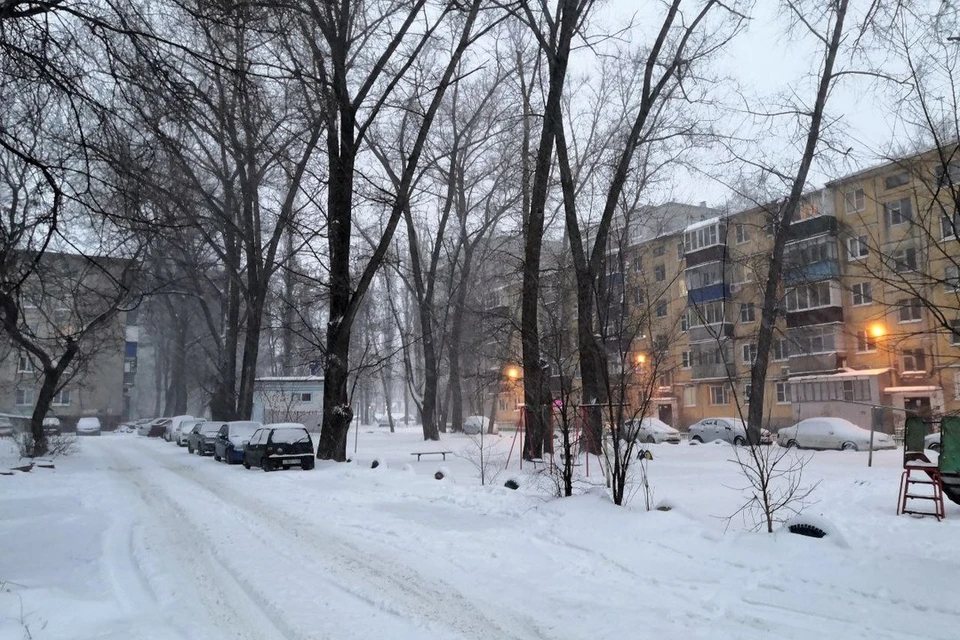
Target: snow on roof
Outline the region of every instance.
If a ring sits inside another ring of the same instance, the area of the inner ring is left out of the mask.
[[[936,386],[904,386],[900,387],[888,387],[884,389],[884,393],[892,394],[909,393],[929,393],[938,391],[940,388]]]
[[[790,378],[790,382],[801,381],[816,381],[875,376],[878,376],[889,371],[891,368],[880,368],[878,369],[867,369],[861,370],[847,369],[841,372],[829,374],[820,374],[804,376],[799,376]]]
[[[255,382],[321,382],[324,380],[323,376],[268,376],[266,377],[259,377],[255,379]]]
[[[693,223],[684,228],[684,232],[688,232],[719,223],[721,219],[719,216]]]

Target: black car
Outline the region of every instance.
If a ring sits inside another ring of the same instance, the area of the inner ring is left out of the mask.
[[[215,441],[214,458],[217,462],[223,460],[229,464],[239,463],[243,462],[245,445],[262,425],[258,422],[246,421],[236,421],[222,424]]]
[[[245,446],[243,464],[248,469],[252,466],[260,466],[265,472],[297,465],[306,470],[313,469],[315,464],[314,451],[311,437],[303,425],[295,423],[281,423],[264,426],[256,431]]]
[[[196,453],[202,456],[211,455],[215,452],[215,443],[218,432],[226,424],[221,422],[204,421],[195,425],[188,437],[187,444],[189,453]]]

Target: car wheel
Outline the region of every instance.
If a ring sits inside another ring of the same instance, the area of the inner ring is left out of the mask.
[[[193,454],[194,452],[194,450],[191,444],[188,443],[188,452],[189,454]]]
[[[698,435],[694,435],[691,440],[695,442],[700,443],[702,444],[703,442],[702,438]]]
[[[939,453],[941,449],[941,447],[939,443],[934,443],[928,448],[933,451]]]
[[[742,446],[746,443],[745,439],[739,436],[736,436],[733,443],[736,446]]]
[[[214,460],[218,462],[222,461],[221,460],[221,456],[215,453],[214,456]]]
[[[249,470],[251,467],[249,463],[246,459],[244,459],[242,464],[245,469]]]
[[[655,437],[651,435],[649,435],[646,439],[645,443],[651,444],[655,444],[656,442]]]
[[[261,467],[264,472],[268,472],[272,470],[271,465],[271,464],[268,460],[264,459],[261,463]]]
[[[311,457],[306,459],[302,465],[303,470],[310,470],[314,469],[315,464],[315,460]]]
[[[841,450],[846,451],[858,451],[858,448],[856,444],[852,442],[844,442],[842,445]]]
[[[795,440],[789,440],[787,443],[787,448],[800,448]]]

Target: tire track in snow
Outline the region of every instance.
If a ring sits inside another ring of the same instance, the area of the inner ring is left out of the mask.
[[[154,457],[160,469],[246,513],[245,522],[248,532],[259,537],[266,544],[276,545],[278,540],[284,539],[296,546],[307,546],[310,554],[300,560],[315,564],[343,590],[375,607],[406,619],[422,620],[433,632],[452,631],[460,637],[485,640],[491,638],[542,638],[553,637],[530,618],[518,618],[511,613],[509,620],[489,617],[454,587],[442,580],[425,576],[407,565],[398,563],[392,558],[352,543],[331,529],[301,520],[284,511],[283,527],[278,523],[276,509],[254,498],[225,486],[193,465],[176,462],[169,466],[162,457]],[[384,593],[370,593],[379,587]]]

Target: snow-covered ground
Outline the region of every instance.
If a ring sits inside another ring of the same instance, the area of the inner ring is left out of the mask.
[[[321,638],[551,638],[785,638],[954,639],[959,636],[960,508],[948,502],[945,522],[895,515],[901,452],[875,453],[875,467],[866,468],[866,453],[812,453],[805,480],[820,483],[808,512],[830,522],[843,535],[819,540],[793,535],[752,533],[742,519],[726,520],[743,499],[729,445],[655,445],[649,467],[656,498],[675,506],[670,512],[645,512],[638,496],[630,509],[615,507],[595,491],[565,500],[549,500],[513,462],[492,486],[480,487],[473,464],[458,457],[417,462],[411,451],[474,449],[467,437],[448,435],[439,443],[423,443],[414,429],[393,434],[362,427],[353,464],[319,464],[316,470],[265,473],[190,455],[173,445],[128,434],[84,439],[77,454],[57,460],[56,468],[0,477],[0,638],[44,639]],[[511,433],[484,441],[501,457],[510,446]],[[519,492],[502,488],[509,476],[522,480]],[[10,450],[0,451],[0,469],[13,463]],[[442,482],[432,477],[441,466],[450,473]],[[592,481],[602,481],[594,462]]]

